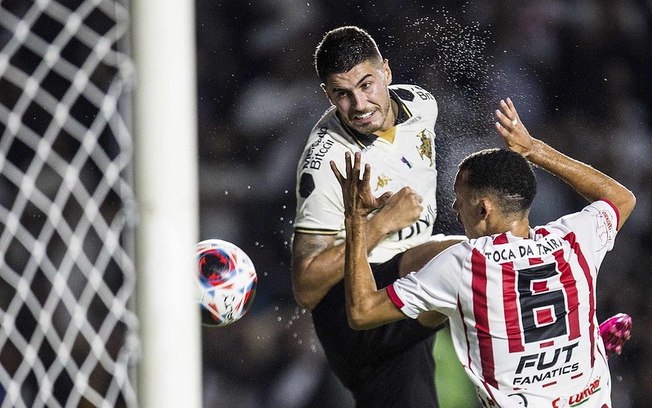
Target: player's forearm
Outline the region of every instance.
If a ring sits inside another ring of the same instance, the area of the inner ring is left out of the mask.
[[[540,141],[535,139],[530,153],[526,156],[528,160],[560,178],[570,185],[581,195],[591,202],[601,199],[606,199],[615,205],[620,214],[619,229],[633,211],[636,201],[633,193],[621,184],[605,174],[584,163],[569,157]]]
[[[295,299],[301,306],[311,310],[315,308],[331,289],[336,284],[344,278],[344,261],[345,244],[332,245],[326,249],[305,249],[311,253],[318,253],[314,256],[300,256],[301,249],[295,247],[293,259],[293,288]],[[382,228],[379,222],[371,220],[365,223],[366,243],[367,252],[369,252],[379,244],[387,235]],[[295,242],[296,245],[305,247],[305,244]],[[302,237],[304,243],[306,237]]]
[[[306,258],[297,254],[298,250],[295,247],[294,252],[292,265],[293,277],[293,292],[296,301],[303,307],[311,310],[315,308],[332,287],[343,278],[343,267],[344,245],[334,245],[327,249],[320,249],[318,255]]]
[[[368,329],[399,319],[402,315],[390,302],[384,290],[378,290],[367,257],[366,222],[363,217],[350,216],[346,220],[346,248],[344,273],[347,315],[350,327],[357,330]]]
[[[346,222],[346,234],[345,275],[345,283],[347,314],[350,326],[356,328],[364,327],[366,323],[365,319],[367,311],[365,304],[369,294],[376,291],[376,286],[367,257],[365,220],[361,217],[347,217]]]

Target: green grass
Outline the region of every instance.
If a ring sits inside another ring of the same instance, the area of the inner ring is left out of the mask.
[[[436,363],[436,378],[435,378],[440,405],[440,408],[475,408],[480,406],[473,386],[467,376],[457,357],[453,347],[449,328],[447,327],[438,333],[434,350],[434,355]]]

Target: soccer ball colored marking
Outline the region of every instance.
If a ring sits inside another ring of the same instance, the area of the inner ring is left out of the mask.
[[[254,298],[257,284],[257,275],[253,263],[246,253],[232,243],[216,239],[210,239],[197,243],[199,301],[201,309],[201,316],[202,324],[213,326],[224,326],[232,323],[243,317],[251,306]]]

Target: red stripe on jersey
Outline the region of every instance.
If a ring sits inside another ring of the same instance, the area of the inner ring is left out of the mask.
[[[506,325],[509,353],[524,352],[524,347],[522,337],[519,312],[516,294],[515,283],[516,277],[512,262],[502,263],[502,276],[503,298],[504,317]]]
[[[505,244],[509,243],[506,232],[498,235],[493,239],[493,244],[496,245]]]
[[[561,282],[564,287],[565,292],[567,296],[567,301],[569,333],[569,340],[577,339],[580,335],[579,310],[578,289],[577,291],[576,281],[573,276],[570,265],[565,261],[563,254],[563,250],[558,250],[552,253],[556,260],[558,269],[561,273]]]
[[[482,375],[487,383],[498,389],[498,384],[495,378],[495,368],[493,356],[493,348],[491,336],[491,331],[489,323],[487,304],[487,278],[486,259],[477,249],[473,249],[471,260],[473,301],[473,312],[475,317],[482,371]]]
[[[535,229],[535,234],[540,235],[544,237],[550,234],[549,233],[545,228],[540,228],[536,230]]]
[[[392,302],[398,309],[402,309],[404,307],[404,303],[403,302],[397,294],[392,283],[386,287],[386,291],[389,297]]]
[[[575,234],[571,232],[563,238],[568,242],[569,242],[577,257],[584,274],[589,292],[589,314],[588,318],[589,324],[589,336],[591,344],[591,367],[594,367],[595,357],[595,327],[594,323],[595,317],[595,298],[593,282],[590,268],[584,256],[581,248],[575,237]]]
[[[464,332],[466,342],[467,350],[467,367],[472,370],[471,362],[470,347],[470,343],[469,339],[467,326],[465,322],[464,314],[463,309],[460,302],[459,296],[458,295],[457,302],[457,307],[460,314],[460,317],[463,324],[462,325]]]

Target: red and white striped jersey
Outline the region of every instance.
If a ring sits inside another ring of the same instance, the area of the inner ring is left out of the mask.
[[[619,212],[607,201],[596,201],[578,213],[569,215],[547,225],[531,229],[529,238],[525,239],[506,233],[466,241],[447,249],[421,269],[387,287],[390,298],[408,317],[415,318],[421,311],[436,310],[449,316],[455,350],[466,371],[476,386],[479,397],[486,407],[575,407],[610,407],[610,376],[603,344],[599,336],[595,297],[597,273],[606,253],[613,248]]]

